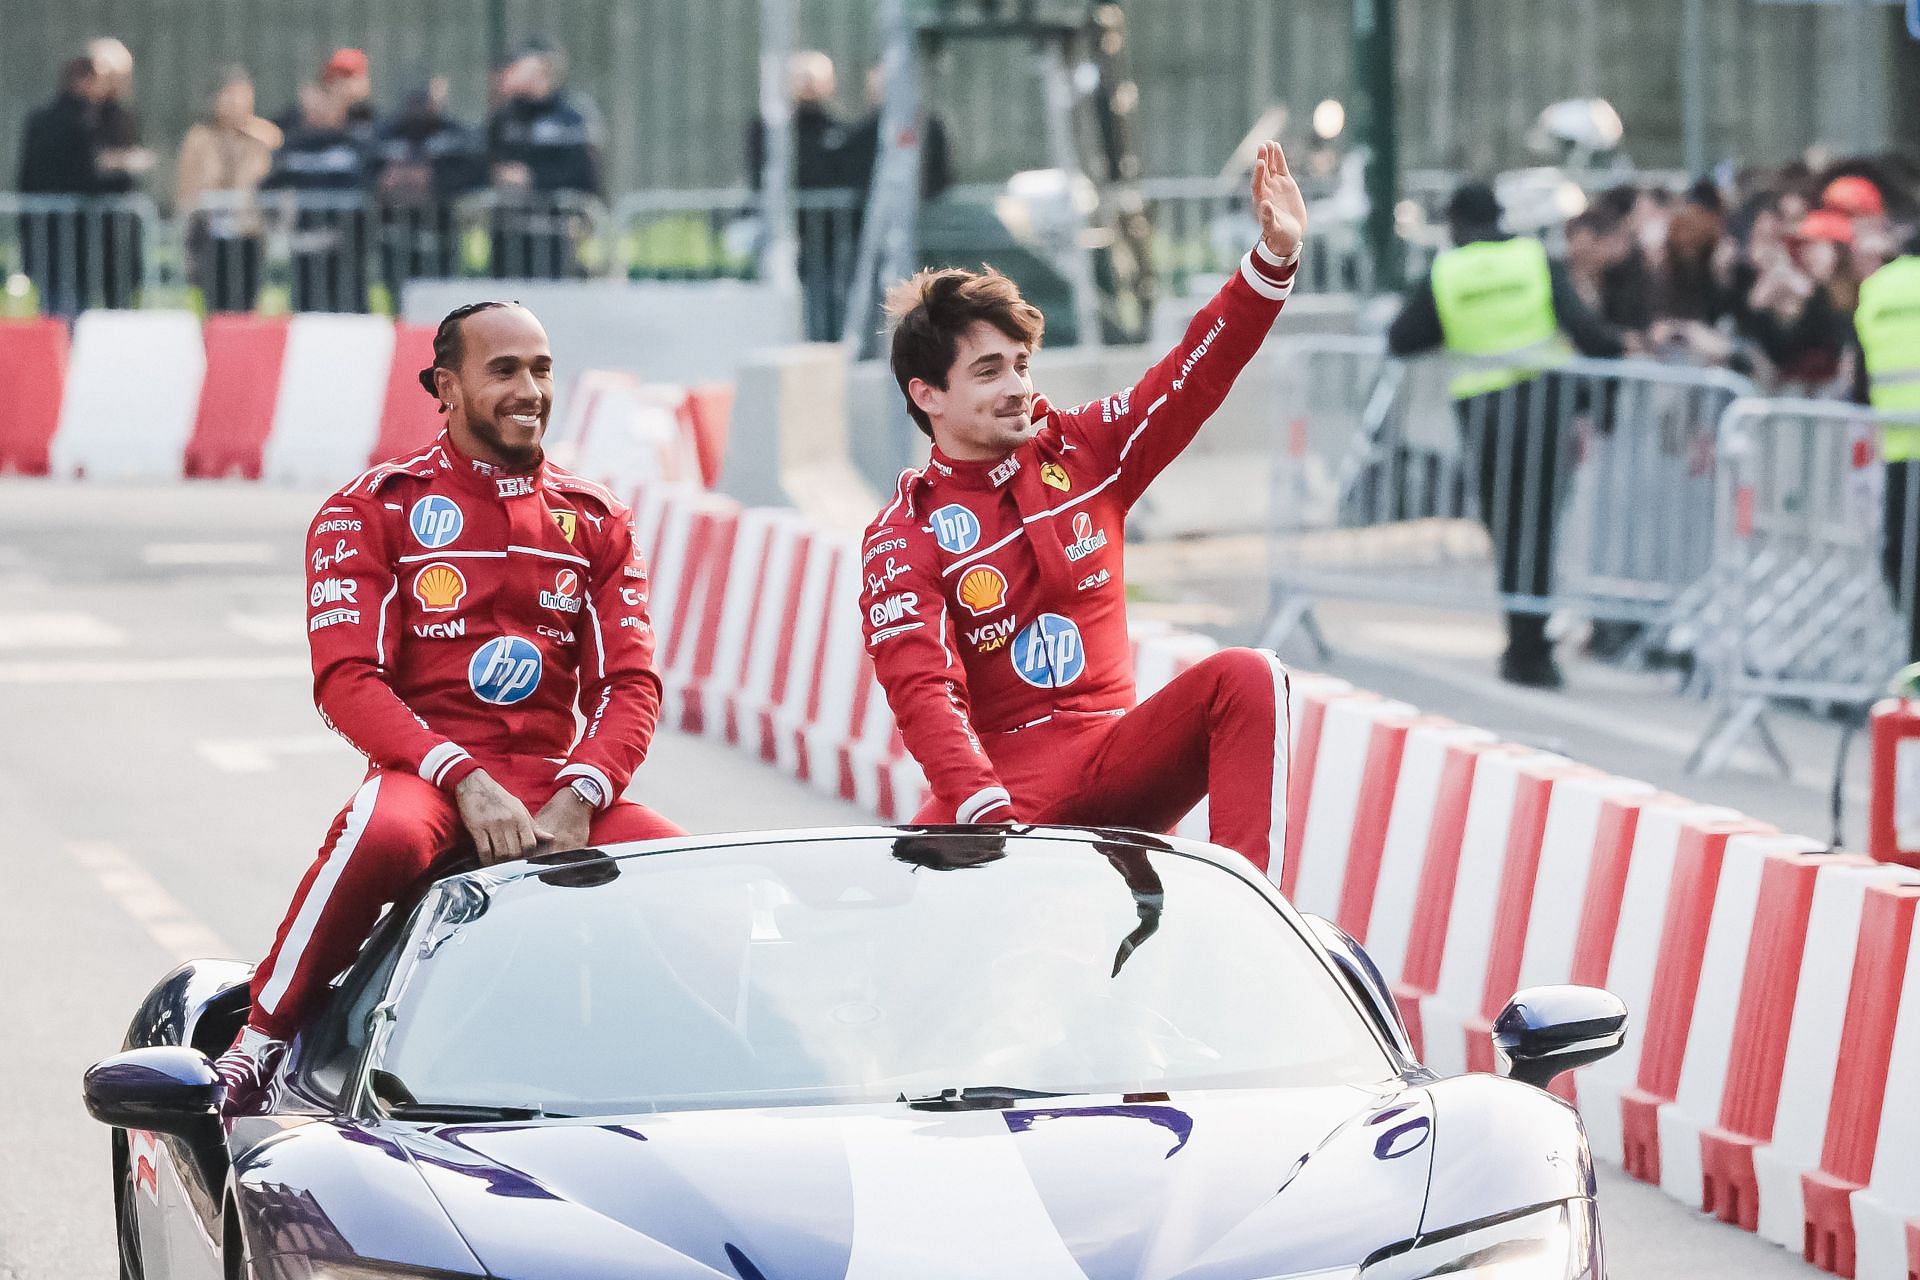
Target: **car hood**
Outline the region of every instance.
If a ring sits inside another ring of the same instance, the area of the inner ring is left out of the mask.
[[[1355,1264],[1380,1246],[1412,1236],[1419,1225],[1432,1159],[1432,1106],[1425,1090],[1392,1083],[1380,1088],[1334,1087],[1044,1100],[1004,1110],[926,1112],[898,1104],[674,1113],[603,1124],[581,1121],[407,1130],[398,1140],[474,1252],[493,1275],[518,1280],[555,1276],[806,1280],[1003,1275],[1031,1280],[1245,1280]]]

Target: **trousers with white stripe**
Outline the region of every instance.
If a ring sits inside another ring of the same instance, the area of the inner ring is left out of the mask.
[[[268,954],[252,975],[250,1025],[279,1040],[291,1039],[333,978],[350,964],[385,906],[408,896],[427,879],[472,856],[472,844],[452,797],[414,774],[373,769],[331,826],[315,860],[302,879]],[[617,801],[593,818],[588,843],[597,845],[683,834],[680,828],[648,808],[629,801]],[[536,760],[515,763],[485,762],[486,772],[536,814],[556,791],[552,762]]]
[[[1288,772],[1287,674],[1274,657],[1258,650],[1237,648],[1212,653],[1125,714],[1056,712],[1041,724],[980,737],[1022,821],[1169,831],[1203,798],[1207,799],[1211,842],[1239,851],[1278,884],[1285,842]],[[953,809],[934,801],[915,817],[917,822],[952,822]]]

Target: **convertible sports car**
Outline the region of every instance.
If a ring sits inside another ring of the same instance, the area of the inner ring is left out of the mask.
[[[269,1112],[222,1125],[210,1061],[245,1017],[246,965],[195,961],[166,976],[136,1013],[123,1053],[88,1070],[84,1093],[92,1115],[111,1125],[122,1277],[311,1280],[487,1276],[511,1280],[959,1280],[1275,1280],[1286,1278],[1595,1280],[1604,1274],[1589,1152],[1576,1114],[1536,1085],[1619,1046],[1626,1018],[1618,999],[1592,988],[1541,988],[1516,996],[1494,1031],[1507,1075],[1438,1078],[1415,1061],[1386,985],[1358,945],[1330,923],[1299,915],[1238,855],[1206,845],[1124,831],[1021,827],[861,829],[714,836],[583,851],[451,875],[385,920],[286,1058]]]

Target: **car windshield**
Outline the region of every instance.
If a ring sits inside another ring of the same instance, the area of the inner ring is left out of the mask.
[[[1356,1008],[1286,917],[1240,877],[1191,855],[1106,841],[934,833],[775,842],[585,861],[504,883],[466,876],[442,889],[438,922],[417,931],[385,1045],[370,1062],[391,1094],[432,1106],[532,1107],[563,1114],[929,1099],[949,1090],[1075,1094],[1372,1082],[1391,1077],[1394,1067]]]

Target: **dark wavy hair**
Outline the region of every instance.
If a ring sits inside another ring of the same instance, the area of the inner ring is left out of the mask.
[[[959,338],[977,321],[985,320],[1013,340],[1037,351],[1043,337],[1044,319],[1040,311],[1022,297],[1015,282],[989,266],[981,273],[958,268],[921,271],[892,289],[886,308],[892,327],[890,364],[915,424],[931,439],[931,422],[913,402],[908,387],[914,377],[943,390],[958,353]]]

